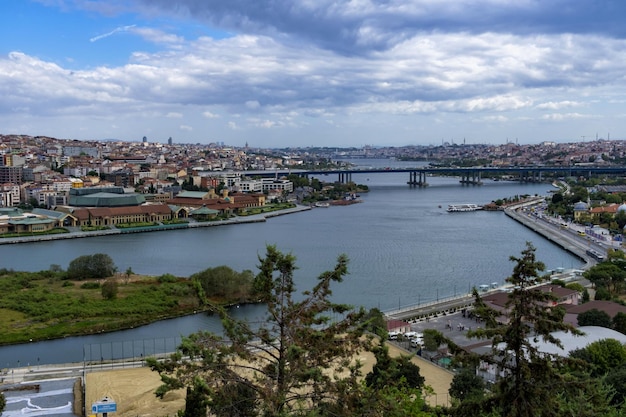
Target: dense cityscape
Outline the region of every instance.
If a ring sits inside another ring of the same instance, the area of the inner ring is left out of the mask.
[[[191,178],[196,186],[201,186],[200,177],[218,177],[222,171],[240,172],[242,176],[246,171],[309,168],[328,168],[346,165],[339,160],[354,158],[391,158],[408,161],[427,161],[438,166],[487,166],[498,167],[521,166],[599,166],[622,165],[626,159],[626,142],[619,140],[598,140],[567,143],[545,142],[533,145],[506,143],[501,145],[455,144],[446,143],[438,146],[375,147],[367,146],[360,148],[303,148],[265,149],[250,147],[237,148],[221,144],[177,144],[170,138],[165,144],[145,139],[133,142],[113,141],[81,141],[40,136],[34,137],[22,135],[0,135],[0,189],[2,205],[8,207],[32,203],[44,207],[57,206],[71,188],[113,185],[134,188],[137,192],[159,194],[172,191],[172,185],[180,185]]]

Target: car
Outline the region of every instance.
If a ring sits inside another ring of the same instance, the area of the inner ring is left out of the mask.
[[[413,338],[415,339],[411,339],[410,344],[411,347],[420,347],[423,343],[423,339],[421,338]]]
[[[391,340],[397,340],[400,333],[398,332],[393,331],[388,333],[388,339]]]

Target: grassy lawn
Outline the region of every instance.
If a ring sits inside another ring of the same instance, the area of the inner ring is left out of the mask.
[[[9,344],[63,337],[73,335],[96,333],[132,327],[162,319],[191,313],[201,308],[190,281],[185,278],[177,279],[173,282],[161,282],[155,277],[141,277],[134,274],[128,283],[123,275],[117,278],[119,285],[116,299],[104,300],[100,287],[93,288],[99,281],[69,281],[56,278],[51,273],[5,272],[1,277],[2,289],[0,296],[0,344]],[[90,282],[89,288],[82,287],[86,282]]]

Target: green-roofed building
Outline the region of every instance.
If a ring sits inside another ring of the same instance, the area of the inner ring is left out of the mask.
[[[96,187],[94,188],[83,188],[71,189],[69,195],[69,205],[75,207],[114,207],[137,206],[145,203],[145,197],[140,194],[125,194],[123,187],[114,187],[100,188]]]
[[[200,207],[200,208],[193,210],[189,213],[189,216],[196,220],[201,221],[206,220],[213,219],[219,214],[218,210],[211,209],[204,206]]]

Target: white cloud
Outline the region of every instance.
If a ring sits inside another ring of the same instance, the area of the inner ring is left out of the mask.
[[[575,119],[579,119],[592,118],[593,116],[577,113],[550,113],[552,114],[547,114],[542,116],[541,118],[545,120],[559,121]]]
[[[340,1],[327,0],[292,2],[276,0],[267,11],[264,2],[227,2],[216,8],[214,1],[166,0],[130,2],[116,2],[110,13],[133,10],[142,20],[91,38],[92,43],[110,37],[109,42],[124,42],[114,34],[130,32],[136,42],[147,41],[122,59],[123,65],[97,65],[68,69],[65,59],[44,58],[27,52],[13,52],[0,60],[0,123],[10,126],[23,122],[38,125],[37,133],[56,122],[67,132],[78,119],[95,138],[115,120],[123,134],[140,138],[148,125],[161,132],[170,119],[185,119],[183,127],[203,132],[209,119],[242,117],[236,122],[210,123],[216,134],[240,140],[272,130],[287,132],[284,137],[323,138],[334,144],[342,140],[357,140],[352,133],[355,126],[373,138],[357,141],[370,143],[399,135],[417,125],[424,137],[441,137],[441,129],[484,129],[474,121],[480,120],[505,127],[523,121],[599,120],[570,110],[584,108],[586,113],[622,121],[619,110],[626,94],[626,37],[612,35],[610,26],[587,32],[560,29],[562,22],[542,31],[531,17],[549,17],[552,6],[537,1],[463,0],[446,3],[430,0],[384,1],[370,0]],[[107,4],[95,0],[82,5],[96,11]],[[213,28],[229,32],[228,36],[212,36]],[[390,134],[377,134],[378,126],[388,126]],[[582,13],[583,6],[576,2],[571,13]],[[558,124],[573,132],[581,126]],[[626,129],[621,122],[610,130]]]
[[[180,125],[179,128],[180,130],[187,131],[193,131],[193,127],[186,125]]]
[[[565,100],[567,101],[553,102],[549,102],[541,103],[536,106],[537,109],[558,110],[565,108],[578,107],[582,106],[580,102]]]
[[[211,119],[219,118],[220,116],[209,111],[206,111],[201,114],[206,118]]]
[[[255,100],[250,100],[245,102],[245,107],[251,110],[255,110],[260,108],[261,107],[259,102]]]

